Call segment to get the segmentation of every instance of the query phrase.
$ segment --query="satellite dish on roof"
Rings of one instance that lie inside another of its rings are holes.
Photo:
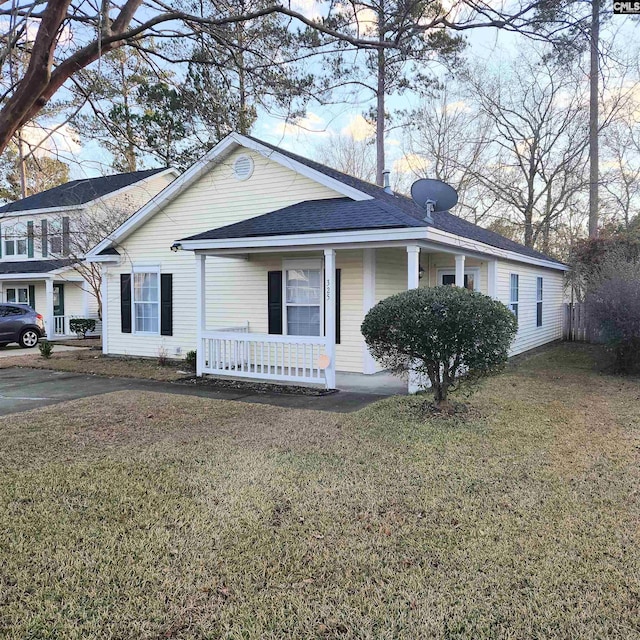
[[[458,195],[455,189],[450,185],[439,180],[426,178],[415,181],[411,187],[411,195],[414,201],[426,211],[427,215],[427,220],[431,221],[431,214],[435,212],[447,211],[454,207],[458,201]]]

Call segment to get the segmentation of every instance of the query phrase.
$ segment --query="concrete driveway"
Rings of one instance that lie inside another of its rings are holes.
[[[236,389],[216,389],[165,382],[125,378],[117,378],[53,371],[41,369],[9,368],[0,370],[0,416],[55,404],[60,402],[124,390],[136,390],[199,396],[216,399],[275,405],[282,407],[321,410],[335,412],[349,412],[358,410],[383,397],[377,394],[354,392],[342,392],[322,396],[290,395],[271,393],[256,393],[252,390]]]

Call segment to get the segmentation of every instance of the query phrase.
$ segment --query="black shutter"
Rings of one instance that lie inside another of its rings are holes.
[[[70,253],[70,224],[69,217],[62,217],[62,252],[64,256],[68,256]]]
[[[29,306],[35,309],[35,285],[28,285],[28,302]]]
[[[48,223],[47,219],[42,219],[41,224],[41,243],[42,241],[41,253],[42,257],[47,257],[48,253]]]
[[[172,309],[173,305],[172,296],[172,274],[161,274],[160,291],[160,333],[164,336],[172,336]]]
[[[121,274],[120,279],[121,316],[121,333],[132,333],[132,315],[131,311],[132,303],[131,288],[132,282],[132,278],[131,274]]]
[[[32,220],[27,223],[27,258],[34,258],[34,224]]]
[[[281,335],[283,332],[283,325],[282,321],[283,317],[282,298],[282,271],[268,271],[268,330],[269,334],[277,334]]]
[[[336,269],[335,278],[335,321],[336,325],[335,330],[336,340],[336,344],[340,344],[340,340],[341,338],[340,334],[341,316],[341,269]]]

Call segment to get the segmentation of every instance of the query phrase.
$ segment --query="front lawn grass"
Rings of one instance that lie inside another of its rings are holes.
[[[349,416],[160,394],[123,392],[6,417],[0,423],[0,636],[8,638],[297,638],[638,638],[640,634],[640,441],[640,381],[603,376],[593,371],[591,349],[565,345],[524,360],[481,388],[467,415],[417,420],[420,398],[391,398]]]

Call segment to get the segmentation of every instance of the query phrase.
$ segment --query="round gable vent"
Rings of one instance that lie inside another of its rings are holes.
[[[253,172],[254,168],[254,163],[251,157],[245,155],[241,155],[236,159],[234,163],[233,168],[234,175],[236,179],[242,181],[246,180],[250,178]]]

